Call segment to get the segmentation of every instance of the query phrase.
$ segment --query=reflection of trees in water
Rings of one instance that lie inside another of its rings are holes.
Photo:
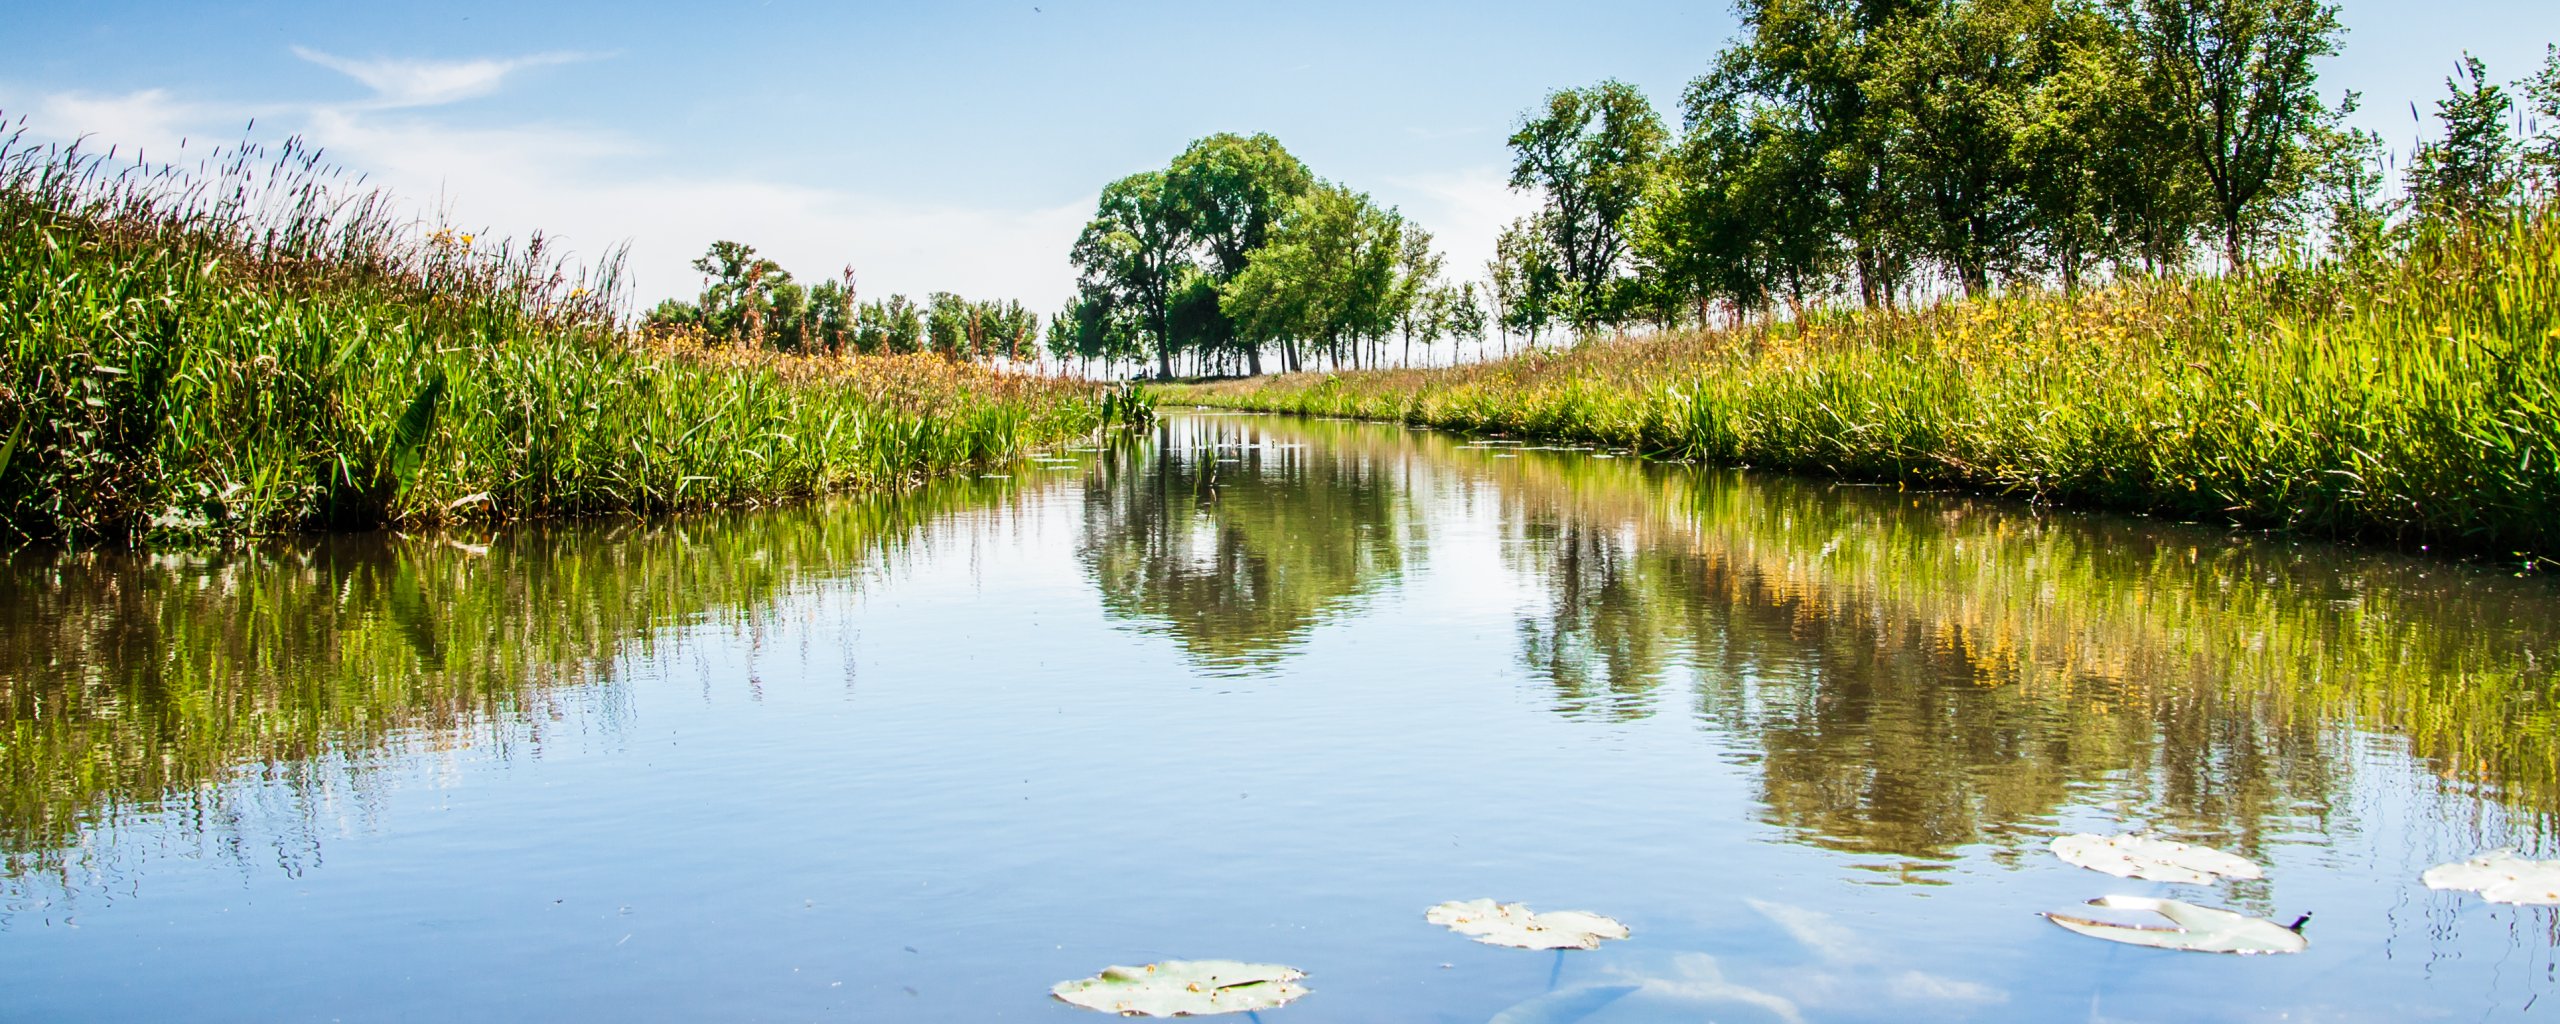
[[[1522,524],[1520,542],[1512,547],[1515,568],[1529,568],[1545,580],[1552,597],[1543,615],[1522,617],[1517,628],[1523,663],[1555,689],[1558,710],[1571,714],[1599,714],[1624,720],[1650,714],[1653,694],[1688,637],[1697,635],[1696,604],[1686,599],[1688,562],[1661,558],[1623,526],[1568,517]]]
[[[714,515],[659,524],[513,530],[484,548],[419,539],[317,538],[207,555],[22,554],[0,560],[0,850],[8,876],[68,869],[63,857],[89,825],[138,811],[169,810],[216,843],[293,866],[316,841],[267,812],[298,802],[304,817],[366,808],[374,749],[393,741],[424,750],[537,744],[572,711],[612,726],[619,695],[608,685],[564,702],[560,685],[610,680],[617,659],[647,655],[653,631],[729,614],[752,620],[789,590],[877,565],[937,515],[997,500],[1000,484],[951,482],[910,497],[848,500],[736,522]],[[240,835],[241,799],[259,803],[261,836]],[[253,785],[224,785],[254,765]]]
[[[1767,815],[1827,846],[1925,858],[2043,826],[2057,810],[2102,799],[2126,800],[2150,820],[2253,849],[2268,830],[2319,822],[2346,785],[2355,730],[2401,732],[2437,775],[2479,786],[2538,819],[2560,809],[2550,661],[2560,644],[2560,599],[2547,584],[2389,556],[2231,541],[2214,533],[2118,519],[2042,518],[1995,503],[1614,463],[1526,456],[1500,468],[1515,568],[1542,581],[1548,606],[1520,622],[1524,665],[1552,686],[1561,712],[1626,717],[1650,713],[1670,680],[1693,680],[1700,718],[1757,749]]]
[[[1168,420],[1158,428],[1155,445],[1115,452],[1088,481],[1080,553],[1113,617],[1158,626],[1200,664],[1229,668],[1266,667],[1280,660],[1314,624],[1402,575],[1408,548],[1421,544],[1402,476],[1402,454],[1391,448],[1325,436],[1313,428],[1276,434],[1261,426],[1212,416]]]

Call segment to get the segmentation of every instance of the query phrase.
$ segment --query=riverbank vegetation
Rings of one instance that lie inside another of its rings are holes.
[[[1641,326],[1665,329],[1808,317],[1830,308],[1892,309],[2016,290],[2080,291],[2117,282],[2225,273],[2244,277],[2263,264],[2321,260],[2366,267],[2402,254],[2418,231],[2491,222],[2533,208],[2560,176],[2560,49],[2528,80],[2502,88],[2477,59],[2462,57],[2435,112],[2439,136],[2395,162],[2378,136],[2348,125],[2362,97],[2322,98],[2314,66],[2342,45],[2337,8],[2319,0],[1964,0],[1945,4],[1771,3],[1739,3],[1742,32],[1682,94],[1676,134],[1637,89],[1614,81],[1556,92],[1522,117],[1512,138],[1513,186],[1540,198],[1541,210],[1507,227],[1488,272],[1497,326],[1532,339],[1557,330],[1581,339]]]
[[[2391,262],[2358,269],[2329,265],[2270,268],[2246,278],[2129,283],[2076,296],[2038,290],[1910,309],[1828,313],[1734,329],[1668,333],[1457,368],[1274,377],[1184,389],[1167,397],[1233,407],[1389,419],[1468,430],[1574,438],[1674,457],[1935,486],[1977,487],[2077,505],[2152,510],[2188,518],[2429,546],[2547,566],[2560,556],[2560,260],[2560,216],[2544,212],[2471,229],[2427,229]]]
[[[538,237],[519,245],[411,225],[388,196],[356,188],[298,144],[230,151],[191,167],[149,165],[9,138],[0,147],[0,537],[75,543],[671,510],[762,503],[853,487],[889,486],[1086,431],[1099,424],[1106,395],[1096,384],[993,370],[931,355],[864,357],[854,352],[705,343],[701,332],[634,332],[617,312],[615,253],[582,270]]]
[[[2408,155],[2395,193],[2378,138],[2340,126],[2353,102],[2323,107],[2308,62],[2335,49],[2335,9],[2305,0],[2261,0],[2209,9],[2169,0],[2094,5],[2044,0],[1967,0],[1860,22],[1839,4],[1744,5],[1747,34],[1688,90],[1686,135],[1672,140],[1636,92],[1618,83],[1556,93],[1513,136],[1518,185],[1538,189],[1547,206],[1505,233],[1490,289],[1499,323],[1531,335],[1563,323],[1589,344],[1466,368],[1276,378],[1187,392],[1204,403],[1578,438],[1665,455],[1927,485],[1990,488],[2048,500],[2448,549],[2540,566],[2560,556],[2560,49],[2536,76],[2506,88],[2466,58],[2435,108],[2439,136]],[[1609,343],[1593,340],[1649,322],[1654,329]]]

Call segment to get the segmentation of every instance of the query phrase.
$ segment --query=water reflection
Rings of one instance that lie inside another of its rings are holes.
[[[1393,583],[1422,551],[1422,524],[1408,496],[1405,454],[1380,443],[1374,428],[1278,424],[1271,420],[1194,416],[1165,420],[1147,445],[1115,448],[1087,480],[1080,553],[1111,615],[1170,635],[1197,664],[1222,673],[1245,672],[1276,665],[1316,623],[1357,606],[1360,599]],[[1345,450],[1334,445],[1355,436],[1366,442]]]
[[[2206,530],[2109,517],[2041,516],[2014,504],[1750,475],[1525,454],[1486,467],[1501,481],[1515,568],[1540,581],[1546,607],[1520,618],[1522,664],[1552,687],[1559,712],[1629,718],[1684,698],[1703,721],[1757,749],[1766,814],[1821,845],[1908,857],[1942,858],[1960,846],[2040,832],[2058,808],[2105,798],[2138,818],[2252,851],[2269,828],[2318,828],[2342,790],[2353,729],[2394,732],[2446,782],[2487,792],[2529,815],[2528,840],[2560,805],[2550,669],[2560,638],[2553,587],[2482,570],[2316,545],[2240,542]]]
[[[280,785],[256,789],[255,798],[297,801],[305,819],[360,798],[386,746],[411,754],[471,746],[498,757],[540,746],[554,728],[613,730],[619,718],[616,665],[649,656],[660,630],[734,616],[750,620],[789,590],[857,573],[895,555],[921,525],[1010,495],[1009,483],[959,481],[915,497],[845,500],[783,514],[705,516],[659,523],[516,530],[479,544],[462,538],[348,537],[288,541],[240,551],[156,555],[19,553],[0,562],[0,834],[7,877],[66,870],[85,829],[132,814],[174,811],[221,847],[272,849],[291,872],[317,844],[303,835],[228,835],[243,768]]]
[[[2560,723],[2551,704],[2560,589],[2479,569],[2120,518],[2039,515],[2016,504],[1679,467],[1361,424],[1179,415],[1151,434],[1057,467],[778,514],[443,539],[318,540],[184,558],[14,557],[0,564],[0,852],[0,953],[0,988],[44,990],[56,1018],[93,995],[134,1018],[186,991],[239,996],[273,952],[326,964],[238,1016],[515,1007],[527,985],[576,985],[601,1014],[823,1016],[854,1004],[908,1020],[1036,1015],[1049,983],[1137,957],[1246,955],[1314,967],[1323,984],[1289,1019],[2042,1019],[2098,1011],[2128,1019],[2228,1018],[2257,1006],[2389,1020],[2455,990],[2471,1010],[2522,1006],[2550,986],[2553,916],[2420,889],[2422,867],[2512,841],[2546,854],[2560,795]],[[2031,916],[2120,886],[2040,855],[2054,831],[2150,825],[2264,860],[2270,879],[2181,894],[2270,916],[2318,910],[2312,956],[2241,961],[2102,949]],[[1638,939],[1549,965],[1420,929],[1418,907],[1480,894],[1623,913]],[[192,838],[251,871],[156,863],[149,913],[90,913],[75,936],[27,879],[95,875],[93,858]],[[122,928],[123,947],[203,951],[139,977],[89,944]],[[363,971],[436,961],[405,991]],[[1201,685],[1245,673],[1286,685]],[[452,789],[405,781],[449,768]]]

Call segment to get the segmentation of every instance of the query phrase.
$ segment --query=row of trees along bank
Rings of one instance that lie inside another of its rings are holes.
[[[759,256],[752,246],[726,240],[716,242],[692,264],[705,278],[698,300],[666,299],[646,316],[645,327],[660,335],[695,334],[704,340],[770,348],[787,352],[930,353],[981,361],[1028,361],[1038,356],[1040,318],[1017,301],[972,301],[950,292],[933,292],[920,305],[901,293],[868,303],[858,302],[854,270],[846,266],[839,278],[805,286],[773,260]]]
[[[1317,178],[1272,136],[1219,134],[1193,142],[1163,170],[1137,173],[1108,184],[1070,255],[1079,275],[1079,292],[1051,322],[1050,352],[1062,360],[1152,359],[1160,376],[1171,377],[1180,358],[1197,372],[1262,372],[1264,352],[1276,349],[1282,367],[1293,372],[1319,362],[1336,366],[1382,365],[1388,340],[1400,337],[1406,363],[1413,343],[1482,336],[1487,318],[1475,284],[1446,282],[1429,232],[1364,194]]]
[[[1743,0],[1742,33],[1681,96],[1682,130],[1675,136],[1637,90],[1618,81],[1553,93],[1512,135],[1513,185],[1542,195],[1542,210],[1507,227],[1488,271],[1496,324],[1532,336],[1561,325],[1583,333],[1647,322],[1666,327],[1846,300],[1872,308],[2004,284],[2054,285],[2073,292],[2097,275],[2178,273],[2217,263],[2239,273],[2268,258],[2317,253],[2369,260],[2419,223],[2471,220],[2520,208],[2560,163],[2560,53],[2516,94],[2490,83],[2479,62],[2466,56],[2436,112],[2444,133],[2404,163],[2402,195],[2388,196],[2390,164],[2379,136],[2345,126],[2357,96],[2326,104],[2316,90],[2315,63],[2339,47],[2338,7],[2318,0]]]

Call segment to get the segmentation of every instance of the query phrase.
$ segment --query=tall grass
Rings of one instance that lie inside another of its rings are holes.
[[[888,486],[969,463],[999,460],[1100,423],[1105,397],[1094,385],[955,365],[929,357],[874,359],[802,358],[655,343],[627,331],[617,314],[617,252],[581,271],[542,239],[502,245],[403,221],[394,202],[298,144],[230,149],[190,168],[150,164],[0,137],[0,538],[117,543],[163,534],[241,534],[757,504],[850,487]]]
[[[1648,337],[1448,369],[1289,376],[1203,386],[1167,395],[1170,400],[1598,441],[1674,457],[1864,478],[2009,491],[2051,501],[2424,546],[2546,566],[2560,556],[2560,206],[2475,231],[2429,233],[2380,266],[2280,266],[2243,278],[2132,282],[2076,297],[2033,292],[1904,312],[1818,314],[1801,323]]]

